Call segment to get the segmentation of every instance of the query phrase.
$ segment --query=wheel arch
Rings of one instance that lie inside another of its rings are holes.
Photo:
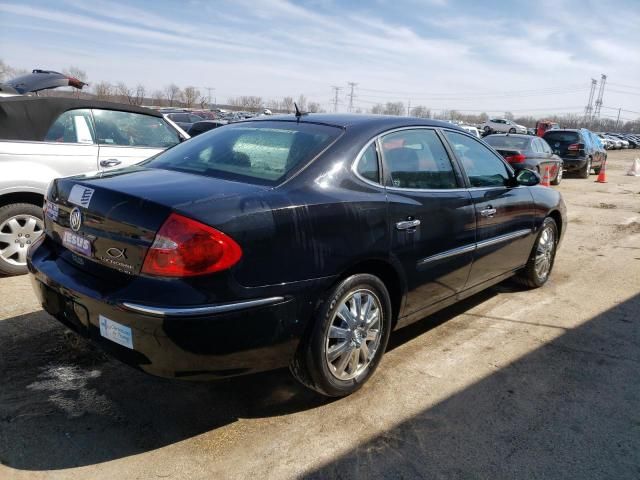
[[[562,216],[558,210],[551,210],[553,211],[549,212],[548,217],[550,217],[555,221],[558,228],[558,236],[561,237],[563,231],[564,225],[563,226]]]
[[[44,201],[44,197],[41,193],[31,192],[11,192],[0,195],[0,207],[3,207],[7,205],[18,203],[27,203],[42,207]]]

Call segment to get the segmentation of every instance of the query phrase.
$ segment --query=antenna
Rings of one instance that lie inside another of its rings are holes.
[[[308,112],[304,112],[300,110],[296,102],[294,102],[295,111],[295,115],[298,120],[303,116],[308,114]]]

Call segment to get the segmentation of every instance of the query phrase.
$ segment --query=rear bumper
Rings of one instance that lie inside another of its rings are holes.
[[[293,295],[277,295],[259,298],[249,298],[215,305],[184,307],[174,310],[162,307],[142,305],[138,302],[127,305],[126,300],[105,296],[99,288],[95,288],[95,279],[82,279],[83,272],[79,273],[61,259],[53,259],[42,253],[38,247],[28,260],[33,288],[43,308],[63,324],[98,344],[114,357],[147,373],[168,378],[201,379],[213,379],[279,368],[287,365],[295,352],[305,322],[301,318],[305,314],[299,306],[310,304]],[[133,349],[101,336],[100,318],[106,318],[130,330]]]
[[[563,163],[563,167],[565,171],[573,171],[583,169],[587,162],[587,157],[581,157],[577,158],[573,157],[562,157]]]

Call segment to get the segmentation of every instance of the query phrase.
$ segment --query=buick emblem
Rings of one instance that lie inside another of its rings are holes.
[[[69,220],[70,226],[72,230],[77,232],[80,228],[82,223],[82,215],[80,209],[76,206],[71,212]]]
[[[107,255],[113,259],[118,259],[120,258],[127,259],[126,254],[126,249],[122,249],[122,250],[115,247],[111,247],[106,251]]]

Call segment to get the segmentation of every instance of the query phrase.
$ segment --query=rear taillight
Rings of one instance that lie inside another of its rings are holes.
[[[157,233],[153,243],[146,255],[142,269],[142,273],[155,276],[178,277],[201,275],[228,269],[239,261],[242,256],[241,247],[229,236],[211,227],[173,212],[167,219]]]
[[[521,163],[525,161],[526,160],[526,156],[522,154],[515,154],[517,155],[513,155],[505,157],[505,160],[510,163]]]
[[[576,151],[584,149],[584,144],[580,143],[575,143],[568,146],[568,150],[572,151]]]

